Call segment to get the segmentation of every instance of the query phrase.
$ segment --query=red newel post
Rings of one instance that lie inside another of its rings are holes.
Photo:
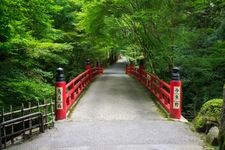
[[[89,82],[91,82],[92,78],[92,74],[91,69],[90,60],[88,59],[87,58],[86,65],[85,69],[90,71],[88,71],[89,73],[88,72],[89,75]]]
[[[102,74],[103,72],[103,70],[98,61],[97,60],[96,65],[98,72],[98,74]]]
[[[139,75],[139,79],[142,81],[143,72],[144,68],[144,61],[142,60],[140,60],[138,71]]]
[[[131,63],[129,67],[129,72],[130,74],[134,74],[135,68],[133,63]]]
[[[99,64],[98,60],[96,63],[96,67],[99,75],[101,72],[101,70],[99,69],[101,69],[99,65]]]
[[[125,73],[128,74],[128,64],[126,64]]]
[[[103,74],[103,67],[100,63],[99,68],[100,70],[100,74]]]
[[[170,115],[172,118],[179,119],[181,118],[181,114],[182,98],[182,83],[180,79],[179,69],[178,67],[174,67],[172,70],[172,79],[170,83]]]
[[[56,72],[57,72],[56,78],[55,89],[55,97],[56,95],[55,102],[55,108],[56,106],[55,112],[56,120],[61,120],[66,119],[66,84],[64,75],[64,71],[63,68],[58,68]]]

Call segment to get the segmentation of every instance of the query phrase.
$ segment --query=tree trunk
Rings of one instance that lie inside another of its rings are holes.
[[[225,86],[224,84],[223,91],[223,105],[221,117],[220,130],[219,136],[220,150],[225,150]]]

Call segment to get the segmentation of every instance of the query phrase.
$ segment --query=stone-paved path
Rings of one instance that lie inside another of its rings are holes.
[[[182,122],[170,121],[162,117],[154,104],[151,100],[148,91],[134,79],[124,74],[125,63],[118,63],[108,69],[106,69],[104,75],[96,79],[90,86],[83,97],[81,99],[70,117],[64,121],[57,122],[54,128],[43,133],[23,143],[8,147],[11,150],[201,150],[203,145],[201,140],[196,134],[192,132],[187,124]]]

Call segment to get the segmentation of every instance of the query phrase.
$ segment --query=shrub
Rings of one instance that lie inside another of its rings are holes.
[[[223,100],[221,99],[212,99],[203,104],[203,105],[198,114],[193,121],[195,127],[197,131],[202,132],[207,132],[207,131],[210,127],[214,125],[218,125],[220,120],[221,113],[223,102]]]

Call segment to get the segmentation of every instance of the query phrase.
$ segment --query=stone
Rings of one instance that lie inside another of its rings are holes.
[[[210,129],[208,133],[206,138],[207,142],[214,146],[218,146],[219,142],[218,141],[219,132],[219,128],[215,126],[211,128]]]

